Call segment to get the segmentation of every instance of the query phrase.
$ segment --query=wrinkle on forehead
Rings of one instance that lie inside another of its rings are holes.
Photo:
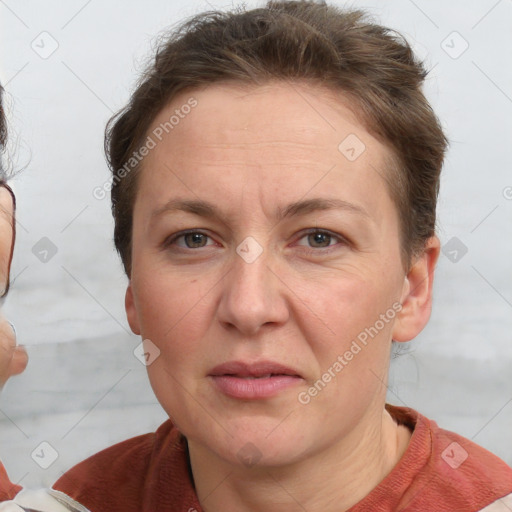
[[[269,193],[277,197],[282,189],[290,199],[298,199],[310,189],[314,192],[317,183],[331,188],[341,182],[361,190],[363,179],[383,184],[384,162],[388,152],[387,148],[365,130],[351,110],[333,98],[332,92],[322,87],[292,86],[286,83],[273,83],[260,86],[241,87],[237,84],[216,84],[200,90],[181,93],[155,120],[154,127],[164,121],[192,95],[199,103],[163,140],[147,157],[143,165],[152,173],[169,172],[165,167],[172,169],[181,185],[196,191],[201,190],[206,174],[215,178],[208,183],[208,196],[228,202],[227,206],[246,209],[248,204],[255,201],[268,213],[273,206]],[[356,161],[350,162],[338,150],[339,143],[351,133],[359,134],[366,147],[365,151]],[[158,193],[162,185],[156,175],[151,187]],[[227,199],[225,191],[231,192],[238,188],[238,194]],[[377,197],[366,197],[375,210]],[[302,185],[292,182],[301,173]],[[304,171],[309,174],[304,181]]]
[[[341,116],[345,123],[350,123],[355,130],[364,130],[358,118],[349,107],[351,101],[341,93],[319,85],[298,82],[292,85],[288,82],[279,80],[260,85],[239,84],[235,82],[215,83],[199,90],[182,91],[160,114],[153,124],[166,121],[167,114],[186,102],[188,97],[193,96],[198,100],[198,104],[188,117],[192,120],[200,115],[201,123],[188,122],[185,118],[171,133],[181,132],[193,139],[199,139],[205,145],[212,143],[221,144],[223,135],[235,130],[245,144],[270,143],[293,141],[288,135],[300,136],[301,142],[305,144],[320,131],[337,132],[336,122]],[[216,118],[223,115],[222,106],[226,100],[236,103],[238,114],[226,120],[229,125],[221,126],[216,125]],[[268,109],[269,91],[276,100],[282,97],[285,101],[274,101],[270,110]],[[286,126],[286,133],[279,129]],[[216,131],[212,132],[211,127],[216,126]],[[272,133],[271,137],[264,137],[268,133]]]

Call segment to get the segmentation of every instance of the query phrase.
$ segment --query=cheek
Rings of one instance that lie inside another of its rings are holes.
[[[348,340],[356,336],[363,330],[371,325],[392,306],[392,301],[388,283],[380,282],[375,277],[365,278],[358,276],[333,277],[327,277],[322,281],[311,282],[304,286],[300,294],[302,298],[304,315],[298,315],[305,328],[315,329],[321,326],[323,331],[327,333],[326,339],[330,338],[334,340]]]
[[[390,342],[393,320],[396,313],[392,308],[394,291],[390,282],[386,279],[379,279],[374,275],[365,278],[353,276],[338,279],[334,277],[324,281],[323,288],[318,281],[303,289],[301,294],[307,307],[303,307],[302,314],[297,315],[300,329],[304,335],[318,364],[315,377],[331,381],[329,376],[324,373],[329,372],[336,377],[329,386],[329,390],[318,402],[334,400],[339,401],[338,391],[343,388],[342,395],[347,399],[351,396],[356,397],[367,392],[371,394],[379,384],[375,375],[382,375],[388,363]]]
[[[144,339],[149,339],[159,348],[164,359],[173,367],[186,365],[187,360],[194,359],[190,357],[194,350],[198,349],[208,323],[208,285],[200,279],[158,276],[147,274],[147,278],[142,277],[139,282],[144,283],[136,290],[141,332]]]
[[[201,384],[200,380],[205,362],[208,323],[211,316],[207,311],[207,290],[198,284],[201,279],[163,279],[160,275],[159,279],[145,279],[138,297],[141,334],[145,339],[149,339],[158,347],[159,355],[152,364],[147,367],[148,376],[155,395],[166,412],[180,429],[183,423],[185,432],[190,430],[190,426],[204,421],[199,410],[189,398],[200,396]]]
[[[308,292],[310,310],[321,313],[315,316],[309,311],[307,317],[302,317],[300,329],[304,332],[318,365],[314,378],[308,383],[307,394],[311,392],[312,400],[319,411],[329,410],[331,414],[343,414],[349,406],[356,416],[357,409],[361,413],[375,394],[383,391],[382,382],[388,365],[391,334],[395,312],[388,283],[362,279],[342,280],[337,282],[333,278],[330,282],[329,293],[319,295],[312,287]],[[327,332],[323,337],[318,335],[320,326],[325,326],[321,332]],[[381,319],[384,314],[385,320]]]

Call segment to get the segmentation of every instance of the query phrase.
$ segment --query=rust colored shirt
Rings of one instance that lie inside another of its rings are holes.
[[[413,432],[408,447],[398,463],[382,482],[347,512],[479,512],[509,512],[512,508],[512,469],[496,456],[462,436],[440,428],[435,423],[410,408],[392,406],[387,404],[386,408],[398,423],[406,425]],[[156,432],[136,437],[110,447],[78,464],[57,481],[54,488],[67,494],[94,512],[202,512],[195,492],[189,464],[186,440],[169,421],[165,421]],[[0,463],[0,499],[11,499],[20,489],[9,482]]]

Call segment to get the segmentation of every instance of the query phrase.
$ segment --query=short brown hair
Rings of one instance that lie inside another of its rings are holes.
[[[114,182],[111,190],[112,210],[115,222],[114,241],[127,275],[131,276],[132,217],[137,188],[139,165],[120,179],[118,173],[142,143],[151,124],[157,115],[178,93],[217,82],[232,81],[258,85],[271,80],[305,80],[333,90],[354,103],[354,110],[366,129],[391,149],[394,157],[386,173],[390,193],[401,218],[401,247],[404,266],[408,268],[412,256],[421,252],[428,238],[435,234],[436,206],[439,187],[439,176],[448,142],[438,120],[421,89],[427,73],[422,63],[416,59],[408,42],[398,33],[373,22],[364,11],[345,9],[312,1],[269,1],[266,7],[248,10],[241,8],[228,12],[213,11],[197,15],[180,25],[158,48],[154,60],[143,75],[127,106],[110,120],[106,130],[105,147]]]

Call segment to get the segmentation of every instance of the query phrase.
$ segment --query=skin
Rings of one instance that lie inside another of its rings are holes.
[[[7,287],[10,266],[12,255],[12,247],[14,243],[13,231],[14,207],[12,197],[8,190],[1,186],[0,187],[0,296]],[[0,312],[0,389],[4,387],[5,382],[11,377],[20,373],[25,369],[28,359],[27,353],[23,347],[16,346],[16,339],[11,326]]]
[[[179,95],[156,118],[148,133],[165,121],[193,95],[199,104],[145,157],[134,208],[132,270],[126,294],[126,314],[133,332],[152,342],[160,352],[147,371],[157,398],[188,440],[193,477],[200,502],[206,511],[344,511],[362,499],[390,472],[405,451],[411,434],[407,428],[397,425],[384,408],[391,342],[412,340],[424,327],[430,316],[433,273],[439,253],[439,240],[432,236],[424,250],[405,270],[400,259],[398,214],[382,176],[389,149],[366,131],[343,98],[311,84],[275,82],[260,87],[219,84]],[[265,358],[296,369],[302,377],[297,384],[266,400],[244,401],[225,396],[216,388],[208,374],[214,366],[232,360],[259,361]],[[352,341],[398,301],[403,309],[306,406],[298,402],[298,393],[307,391],[350,346]],[[314,198],[341,199],[367,213],[363,214],[348,210],[323,210],[279,220],[275,214],[292,202]],[[152,214],[172,199],[207,200],[222,211],[222,220],[182,211]],[[367,148],[355,161],[349,161],[337,147],[350,134],[356,134]],[[254,262],[248,264],[235,250],[250,235],[264,250]],[[236,455],[247,442],[255,446],[261,458],[250,468]],[[173,240],[172,236],[190,228],[206,235]],[[308,236],[307,228],[327,230],[333,238]]]

